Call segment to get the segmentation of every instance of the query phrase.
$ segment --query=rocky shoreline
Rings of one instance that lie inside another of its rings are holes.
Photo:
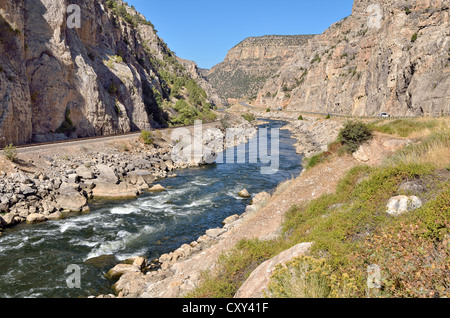
[[[212,249],[221,242],[226,240],[233,236],[233,229],[242,226],[263,208],[272,197],[268,192],[263,192],[253,196],[252,201],[243,214],[230,216],[223,221],[223,227],[208,230],[205,234],[189,244],[185,244],[173,252],[162,255],[157,259],[150,261],[138,256],[114,267],[107,273],[107,277],[118,280],[112,287],[116,294],[94,296],[90,297],[107,298],[174,298],[185,297],[189,292],[193,291],[200,281],[202,271],[199,266],[202,261],[209,253],[213,254]],[[297,120],[298,115],[291,118],[287,118],[275,113],[251,112],[255,117],[265,119],[290,121],[283,129],[291,130],[294,138],[298,140],[296,147],[298,153],[310,156],[326,149],[328,144],[335,140],[343,123],[332,120],[321,120],[312,117],[302,121]],[[244,189],[242,193],[250,194]]]
[[[108,272],[106,276],[117,281],[112,287],[116,294],[93,296],[89,298],[175,298],[182,297],[193,290],[199,282],[201,278],[201,271],[197,268],[191,268],[192,263],[202,262],[201,261],[207,251],[228,237],[233,234],[232,230],[247,221],[264,206],[271,196],[268,192],[262,192],[253,197],[251,204],[248,205],[244,213],[240,215],[233,215],[227,218],[222,223],[224,227],[211,229],[205,232],[205,234],[189,244],[185,244],[173,252],[161,255],[158,259],[149,261],[142,257],[138,256],[117,265]]]
[[[173,153],[174,142],[156,131],[153,144],[145,145],[137,138],[129,144],[117,144],[113,147],[103,147],[101,151],[95,148],[81,147],[74,155],[39,155],[40,163],[39,165],[32,160],[12,165],[12,170],[8,173],[1,171],[0,194],[0,236],[2,230],[24,222],[31,223],[38,223],[50,220],[57,220],[68,216],[72,213],[89,213],[89,202],[94,199],[106,199],[111,200],[137,197],[145,191],[163,191],[155,181],[169,177],[176,177],[175,170],[207,164],[205,157],[197,161]],[[218,129],[204,130],[203,142],[205,147],[213,151],[219,151],[228,146],[235,146],[216,142],[224,138],[224,128]],[[240,132],[235,144],[244,143],[256,133],[256,129],[249,123],[243,120],[233,122],[232,127]]]

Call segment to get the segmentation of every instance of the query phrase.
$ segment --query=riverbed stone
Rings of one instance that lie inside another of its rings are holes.
[[[26,219],[27,223],[29,223],[33,224],[38,223],[45,222],[47,219],[44,215],[36,213],[34,213],[29,215],[28,215]]]
[[[166,189],[162,186],[159,184],[152,186],[149,190],[149,191],[154,192],[159,192],[166,191]]]
[[[77,175],[83,179],[85,180],[89,180],[94,179],[95,175],[91,169],[83,165],[83,166],[78,167],[76,170]]]
[[[153,183],[155,179],[154,175],[148,171],[142,170],[135,170],[137,171],[132,171],[127,174],[124,178],[127,182],[133,185],[136,185],[141,186],[145,184],[149,185]]]
[[[96,182],[92,192],[94,198],[120,199],[129,198],[133,198],[137,197],[139,193],[139,189],[135,186],[126,183],[114,184],[102,182]]]
[[[47,219],[53,221],[59,220],[63,218],[63,214],[61,212],[57,211],[57,212],[52,213],[47,216]]]
[[[247,189],[244,189],[242,190],[237,194],[241,197],[246,198],[250,198],[251,196]]]
[[[139,268],[136,267],[136,266],[128,264],[119,264],[107,272],[106,276],[112,279],[120,278],[123,275],[127,273],[136,273],[140,272]]]
[[[215,229],[211,229],[207,231],[206,232],[207,235],[214,239],[216,239],[227,231],[226,229],[222,228],[217,228]]]
[[[239,215],[236,214],[226,218],[222,223],[223,225],[227,225],[232,223],[238,220],[239,219]]]
[[[112,183],[116,183],[118,182],[118,178],[113,168],[103,164],[98,164],[96,167],[99,173],[99,179],[104,181]]]
[[[63,210],[67,210],[71,212],[80,212],[82,209],[87,203],[87,199],[80,193],[74,190],[72,191],[67,191],[63,193],[60,194],[56,199],[56,204],[59,208]]]

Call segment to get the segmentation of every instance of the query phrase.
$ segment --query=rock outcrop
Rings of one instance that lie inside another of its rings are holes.
[[[193,80],[190,74],[177,60],[174,54],[157,34],[151,22],[121,0],[108,1],[104,0],[73,1],[59,0],[0,0],[0,147],[10,143],[23,144],[32,141],[51,141],[61,139],[112,134],[149,129],[164,126],[176,112],[171,106],[179,99],[185,100],[194,107],[201,109],[203,101],[199,100],[192,103],[188,96],[182,95],[170,98],[174,79]],[[80,9],[79,16],[80,25],[72,24],[77,18],[77,12],[70,9],[69,4],[75,4]]]
[[[207,74],[208,80],[221,97],[234,99],[245,98],[252,98],[262,88],[266,80],[275,74],[279,69],[289,58],[293,57],[302,45],[306,44],[308,39],[315,37],[311,35],[285,36],[274,35],[259,37],[251,37],[246,39],[231,49],[223,62],[213,67]]]
[[[358,116],[372,116],[384,111],[395,116],[413,116],[450,114],[450,42],[449,5],[448,1],[438,0],[415,1],[381,0],[375,3],[362,0],[355,0],[352,15],[334,24],[322,34],[315,37],[296,51],[296,55],[283,65],[276,75],[266,81],[263,89],[259,91],[256,104],[265,107],[282,107],[286,109],[313,112],[342,114]]]
[[[216,89],[210,83],[205,75],[205,70],[199,68],[196,62],[179,58],[178,57],[178,61],[184,66],[191,76],[191,77],[195,79],[201,88],[207,93],[209,102],[214,106],[220,107],[221,106],[228,106],[228,103],[226,99],[222,97],[218,94]]]

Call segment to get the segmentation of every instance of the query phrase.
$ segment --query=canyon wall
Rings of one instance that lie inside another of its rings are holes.
[[[170,113],[163,110],[162,103],[169,100],[171,80],[178,78],[191,78],[189,72],[177,61],[176,57],[158,35],[153,25],[140,14],[121,0],[74,0],[0,0],[0,147],[10,143],[21,144],[28,142],[101,135],[107,135],[166,126]],[[77,16],[71,4],[79,6],[80,27],[76,27]]]
[[[285,36],[272,35],[260,37],[251,37],[244,40],[229,51],[224,61],[211,69],[206,75],[208,80],[220,96],[233,99],[252,98],[263,86],[265,82],[279,70],[282,65],[298,51],[301,46],[307,43],[307,40],[313,37],[313,35]]]
[[[352,15],[333,25],[322,34],[309,40],[307,45],[302,46],[291,59],[284,64],[275,75],[267,80],[257,96],[256,105],[264,107],[282,107],[289,110],[342,114],[360,116],[372,116],[384,111],[396,116],[413,116],[450,114],[450,43],[449,2],[442,0],[399,1],[391,0],[368,1],[355,0]]]

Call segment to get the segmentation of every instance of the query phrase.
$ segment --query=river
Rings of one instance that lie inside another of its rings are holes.
[[[32,225],[22,224],[6,231],[0,238],[0,298],[77,298],[110,293],[113,282],[103,275],[116,264],[133,256],[144,256],[150,259],[156,258],[198,238],[211,228],[221,227],[222,221],[229,216],[243,213],[250,200],[239,197],[236,193],[245,188],[253,195],[263,191],[272,192],[279,183],[299,175],[301,171],[301,156],[296,154],[294,145],[295,141],[288,130],[280,130],[280,164],[278,172],[272,175],[261,174],[262,162],[237,164],[224,163],[176,171],[177,177],[157,181],[168,190],[160,193],[147,193],[134,200],[107,202],[91,202],[91,213],[77,215],[61,220]],[[69,289],[66,280],[72,272],[66,272],[68,265],[78,265],[81,270],[81,288]],[[269,121],[259,127],[280,128],[286,123],[279,121]]]

